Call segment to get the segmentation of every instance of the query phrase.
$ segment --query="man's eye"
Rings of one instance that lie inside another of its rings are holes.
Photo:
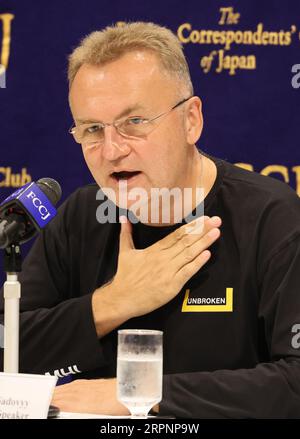
[[[98,125],[94,125],[87,127],[85,130],[86,133],[91,134],[97,132],[101,132],[102,129],[103,128]]]
[[[126,124],[131,125],[139,125],[144,123],[147,122],[147,119],[142,118],[138,117],[132,117],[134,118],[130,118],[126,120]]]

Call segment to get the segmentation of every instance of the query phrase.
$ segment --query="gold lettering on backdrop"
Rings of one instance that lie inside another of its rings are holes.
[[[205,74],[212,71],[219,73],[227,72],[230,75],[235,75],[237,70],[255,70],[257,66],[256,54],[236,54],[232,56],[228,54],[232,47],[236,46],[240,47],[245,46],[280,46],[282,47],[291,45],[295,41],[297,41],[297,26],[293,24],[285,30],[281,29],[277,31],[266,29],[264,23],[258,23],[254,29],[237,29],[231,27],[240,25],[241,14],[235,11],[233,7],[220,7],[219,10],[220,17],[218,23],[220,29],[194,29],[191,23],[186,22],[179,25],[177,32],[178,39],[184,44],[191,44],[223,46],[217,50],[213,50],[200,58],[200,66]],[[226,26],[231,26],[228,30]]]
[[[235,165],[242,168],[247,170],[250,171],[254,171],[253,165],[245,163],[236,163]]]
[[[263,23],[259,23],[255,31],[245,30],[247,31],[233,30],[207,30],[203,29],[199,30],[192,29],[192,25],[189,23],[183,23],[178,27],[177,36],[182,43],[205,44],[223,45],[225,50],[230,50],[232,45],[241,45],[264,46],[268,45],[277,46],[287,46],[292,44],[292,35],[296,32],[297,28],[295,25],[292,25],[290,30],[276,32],[272,31],[264,31],[264,27]]]
[[[296,191],[299,196],[300,196],[300,166],[294,166],[292,169],[292,170],[296,175]]]
[[[288,169],[286,166],[278,165],[269,165],[262,169],[260,173],[263,175],[268,176],[273,173],[278,173],[282,175],[286,183],[289,183],[289,174]]]
[[[290,183],[290,175],[288,167],[281,165],[268,165],[260,171],[260,174],[267,176],[271,176],[269,175],[273,173],[278,173],[282,175],[283,176],[283,180],[288,184]],[[295,189],[298,196],[300,196],[300,166],[295,166],[291,168],[291,171],[295,173],[295,179],[296,177],[295,185]],[[235,163],[236,166],[240,167],[249,171],[254,171],[254,166],[248,163]]]
[[[15,188],[20,187],[32,181],[31,174],[30,176],[27,172],[27,168],[23,168],[21,169],[21,173],[13,173],[11,167],[0,167],[0,187],[11,187]]]
[[[218,66],[215,71],[218,73],[222,72],[224,69],[229,71],[229,75],[235,75],[237,69],[242,69],[251,70],[256,69],[256,58],[254,55],[244,56],[232,56],[224,55],[224,50],[219,50],[218,53],[219,54],[218,61]]]
[[[12,14],[6,13],[4,14],[0,14],[0,25],[2,21],[2,39],[1,50],[0,63],[6,70],[8,66],[9,57],[10,53],[11,31],[11,23],[14,17],[14,15]]]
[[[237,24],[239,20],[240,14],[238,13],[234,13],[233,11],[233,7],[222,7],[219,9],[221,13],[221,17],[219,23],[220,25],[229,24]]]

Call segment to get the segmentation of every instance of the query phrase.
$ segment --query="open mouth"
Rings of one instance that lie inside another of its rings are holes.
[[[141,173],[141,171],[122,171],[120,172],[113,172],[111,175],[112,178],[116,181],[128,181],[130,180]]]

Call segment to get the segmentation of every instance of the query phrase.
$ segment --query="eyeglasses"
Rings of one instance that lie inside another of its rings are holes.
[[[82,144],[88,145],[93,144],[103,144],[105,136],[105,127],[114,126],[119,134],[126,138],[141,138],[146,136],[156,128],[158,119],[166,116],[181,105],[193,97],[191,96],[182,100],[176,104],[169,110],[158,115],[150,119],[139,117],[129,117],[125,119],[121,119],[112,123],[104,123],[100,122],[94,123],[85,123],[72,127],[68,132],[73,135],[76,142]]]

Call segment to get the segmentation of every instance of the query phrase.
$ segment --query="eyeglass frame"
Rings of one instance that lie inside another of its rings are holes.
[[[116,121],[111,123],[107,123],[99,122],[91,123],[92,125],[101,127],[104,131],[105,127],[112,126],[114,126],[117,132],[122,136],[126,138],[139,138],[143,136],[131,136],[126,134],[119,131],[118,126],[118,122],[123,123],[127,120],[137,118],[136,116],[132,116],[122,120],[122,119]],[[175,109],[195,96],[191,95],[193,96],[183,99],[177,103],[170,109],[150,119],[144,119],[141,124],[147,124],[152,122],[170,113]],[[81,144],[81,141],[77,141],[75,137],[75,135],[76,125],[70,128],[68,132],[73,135],[74,138],[77,143]],[[78,126],[84,125],[88,125],[84,123],[83,123]]]

